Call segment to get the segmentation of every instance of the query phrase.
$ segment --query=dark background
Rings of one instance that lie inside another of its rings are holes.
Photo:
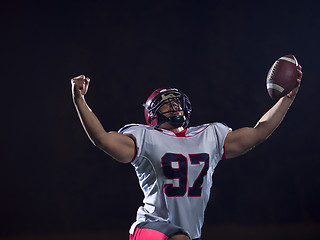
[[[300,90],[284,121],[272,136],[263,144],[245,155],[232,160],[222,161],[216,169],[212,194],[206,213],[204,232],[209,240],[211,227],[236,225],[242,228],[268,226],[320,226],[320,194],[319,157],[316,153],[319,144],[318,133],[319,86],[318,71],[320,15],[318,2],[226,1],[84,1],[58,3],[54,1],[1,1],[1,108],[2,124],[0,182],[0,232],[2,237],[15,235],[104,233],[118,231],[127,233],[143,198],[132,166],[118,163],[93,146],[84,133],[72,102],[70,80],[73,76],[84,74],[92,79],[86,99],[107,130],[117,130],[128,122],[144,123],[142,104],[154,89],[165,86],[177,87],[190,97],[193,107],[191,125],[217,121],[222,121],[234,129],[255,124],[264,112],[274,104],[267,94],[265,80],[269,68],[276,59],[287,54],[294,54],[303,68],[304,75]],[[310,236],[316,238],[311,229]]]

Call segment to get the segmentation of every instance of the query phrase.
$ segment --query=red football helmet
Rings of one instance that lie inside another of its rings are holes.
[[[146,108],[144,111],[146,123],[151,126],[159,127],[162,123],[167,122],[175,127],[187,127],[189,123],[190,119],[191,112],[192,110],[190,101],[188,97],[182,92],[177,89],[173,88],[159,88],[152,93],[148,98],[145,104],[142,105]],[[172,110],[175,111],[183,111],[184,115],[173,116],[167,117],[159,110],[162,105],[169,102],[173,102],[174,101],[180,106],[178,110]]]

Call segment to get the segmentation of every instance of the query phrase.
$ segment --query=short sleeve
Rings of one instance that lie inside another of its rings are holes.
[[[214,125],[214,130],[216,135],[217,141],[217,148],[219,156],[218,160],[223,159],[225,159],[225,150],[224,145],[226,137],[228,134],[228,133],[232,131],[232,129],[226,125],[222,123],[217,123],[215,124]]]
[[[146,126],[145,125],[135,124],[128,124],[121,128],[118,132],[124,134],[128,135],[134,139],[136,146],[136,153],[134,159],[132,159],[131,163],[135,162],[135,160],[140,157],[143,150]]]

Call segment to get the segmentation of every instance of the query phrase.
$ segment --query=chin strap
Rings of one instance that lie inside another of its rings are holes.
[[[184,116],[171,116],[173,117],[168,117],[168,123],[175,127],[180,127],[185,125],[186,117]]]
[[[158,124],[154,127],[159,128],[160,125],[166,122],[167,122],[174,127],[178,128],[179,127],[185,127],[186,125],[186,118],[183,114],[183,116],[175,116],[167,117],[160,113],[159,115],[159,119]]]

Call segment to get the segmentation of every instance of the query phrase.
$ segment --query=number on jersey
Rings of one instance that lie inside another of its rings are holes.
[[[191,165],[198,165],[202,162],[204,163],[202,169],[191,187],[188,188],[187,184],[188,172],[188,160],[185,156],[181,154],[167,153],[161,158],[162,164],[163,172],[165,176],[169,179],[176,179],[179,181],[179,185],[175,186],[172,184],[165,184],[164,189],[165,194],[170,197],[181,197],[185,195],[188,190],[188,196],[193,197],[200,197],[202,192],[202,186],[204,178],[209,168],[209,155],[204,153],[202,154],[189,154]]]

